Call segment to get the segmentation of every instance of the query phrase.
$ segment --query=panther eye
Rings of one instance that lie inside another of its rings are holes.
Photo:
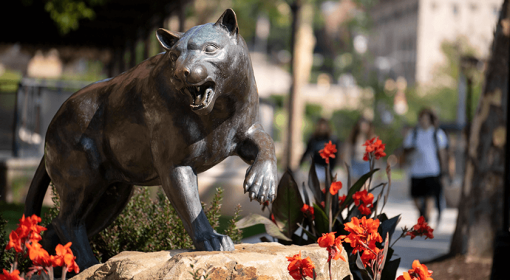
[[[216,46],[212,45],[207,45],[204,50],[207,53],[212,53],[216,52],[216,51],[218,48]]]

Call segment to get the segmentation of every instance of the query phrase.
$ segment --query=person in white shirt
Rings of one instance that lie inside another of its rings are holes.
[[[441,174],[446,174],[446,160],[448,141],[445,132],[437,127],[437,118],[432,110],[425,108],[420,111],[419,116],[419,125],[408,133],[404,141],[404,151],[410,164],[408,172],[410,173],[411,181],[411,195],[421,216],[424,216],[425,220],[429,221],[435,198],[438,211],[437,224],[439,224],[442,209],[441,202],[442,191],[441,178]]]

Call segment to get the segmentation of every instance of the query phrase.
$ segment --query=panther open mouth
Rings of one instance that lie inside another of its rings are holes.
[[[210,105],[212,100],[215,93],[214,88],[216,83],[212,82],[205,82],[204,84],[196,86],[189,86],[184,88],[184,92],[190,96],[192,100],[192,104],[190,106],[192,110],[200,110],[206,108]]]

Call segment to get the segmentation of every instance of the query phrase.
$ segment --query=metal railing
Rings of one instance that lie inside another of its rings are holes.
[[[12,146],[11,150],[14,157],[39,157],[43,155],[44,149],[44,138],[48,126],[53,117],[64,101],[76,91],[91,83],[90,82],[58,80],[50,80],[27,78],[22,78],[19,83],[15,96],[13,108],[12,127],[11,139]]]

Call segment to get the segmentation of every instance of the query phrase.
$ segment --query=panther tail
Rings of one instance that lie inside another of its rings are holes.
[[[40,216],[43,201],[48,187],[51,180],[46,170],[45,165],[45,158],[43,157],[37,169],[33,179],[30,186],[26,199],[25,204],[25,208],[24,212],[25,216],[30,216],[33,214]]]

